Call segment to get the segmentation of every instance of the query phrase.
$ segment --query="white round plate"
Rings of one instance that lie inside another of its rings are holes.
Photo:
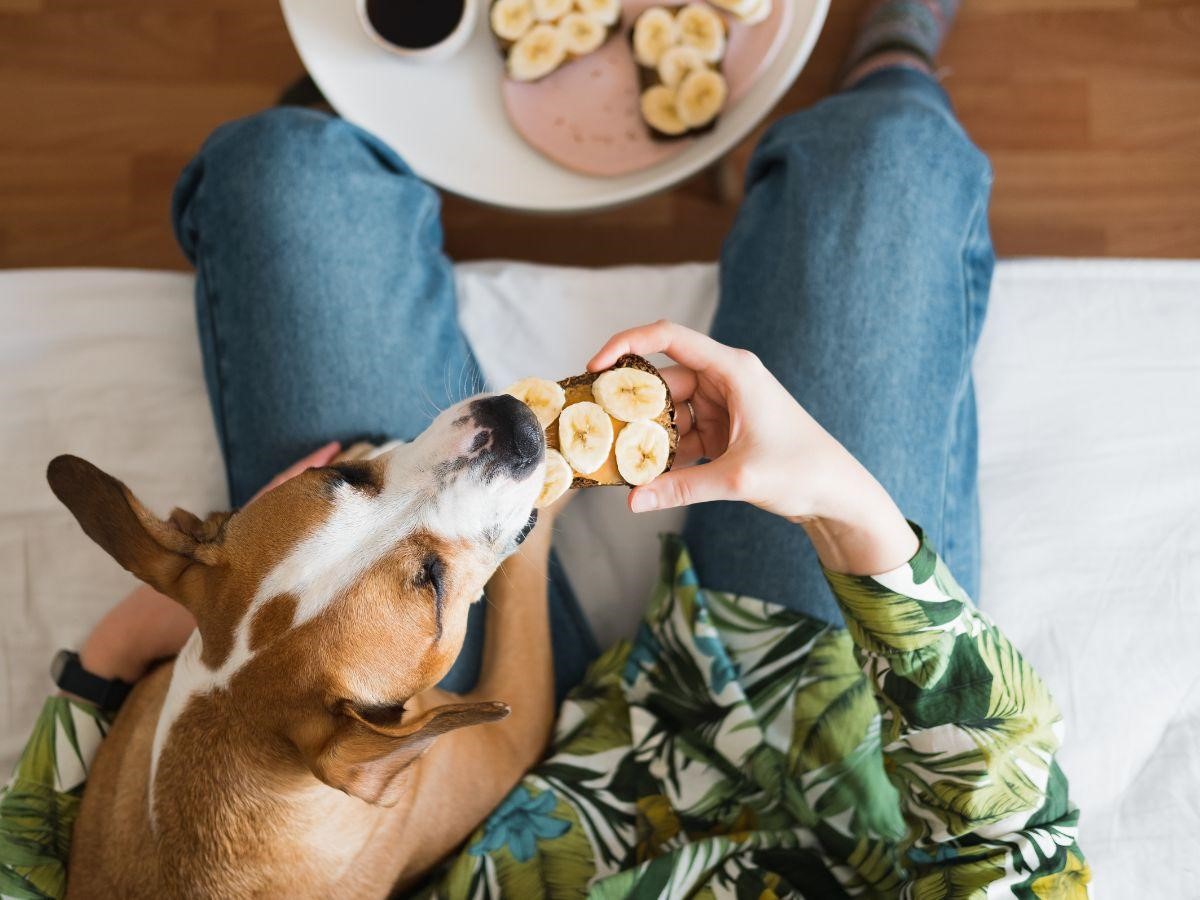
[[[437,62],[409,61],[380,48],[362,31],[353,0],[280,0],[285,20],[305,67],[327,99],[342,116],[376,134],[389,143],[422,178],[449,191],[488,204],[529,211],[567,212],[601,208],[634,200],[673,185],[719,158],[759,123],[789,87],[809,57],[825,19],[830,0],[774,0],[795,3],[795,15],[781,51],[746,96],[722,115],[716,128],[680,154],[647,169],[616,177],[589,176],[566,170],[528,146],[508,122],[500,95],[503,64],[488,31],[487,16],[481,9],[473,36],[456,56]]]

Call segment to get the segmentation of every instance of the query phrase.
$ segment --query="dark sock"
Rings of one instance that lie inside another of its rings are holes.
[[[936,58],[957,11],[960,0],[876,0],[867,9],[843,67],[839,85],[842,90],[850,88],[875,71],[894,66],[902,66],[932,74]]]

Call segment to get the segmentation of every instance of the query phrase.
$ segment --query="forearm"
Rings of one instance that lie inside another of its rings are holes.
[[[1045,684],[995,625],[975,608],[928,543],[919,542],[917,552],[898,567],[869,577],[825,572],[856,644],[856,657],[879,704],[886,773],[899,793],[908,828],[906,868],[915,890],[943,885],[956,867],[977,877],[979,886],[1006,878],[1027,887],[1038,877],[1061,878],[1060,887],[1081,891],[1088,877],[1075,838],[1077,814],[1067,798],[1067,784],[1054,759],[1062,739],[1063,722]]]
[[[512,710],[511,716],[494,726],[519,756],[539,757],[549,740],[554,720],[554,681],[548,603],[548,570],[551,524],[548,520],[535,528],[518,552],[505,561],[489,583],[487,595],[488,611],[481,675],[472,697],[485,700],[499,699],[508,702]]]
[[[189,612],[176,602],[145,585],[141,585],[108,611],[93,629],[80,648],[80,660],[85,669],[104,678],[118,678],[131,683],[138,680],[154,660],[175,655],[195,627],[195,621]]]

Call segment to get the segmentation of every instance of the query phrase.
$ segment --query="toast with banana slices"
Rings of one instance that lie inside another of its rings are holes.
[[[720,69],[727,47],[727,29],[724,20],[705,2],[692,2],[676,9],[659,6],[648,7],[635,21],[630,38],[638,72],[641,91],[639,105],[642,118],[655,139],[670,140],[704,132],[713,128],[728,99],[728,86]]]
[[[569,61],[595,52],[617,31],[621,16],[621,0],[494,0],[490,6],[489,17],[491,31],[506,62],[507,75],[515,81],[532,82],[548,76]]]
[[[605,372],[577,375],[558,382],[532,377],[516,382],[506,391],[529,406],[546,431],[547,453],[545,480],[536,504],[539,508],[550,505],[569,489],[619,485],[634,486],[648,483],[673,465],[679,437],[675,409],[669,388],[654,365],[638,355],[626,354]]]

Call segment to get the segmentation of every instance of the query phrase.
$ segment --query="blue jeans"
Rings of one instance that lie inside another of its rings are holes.
[[[754,350],[802,404],[880,479],[909,517],[919,522],[967,589],[976,592],[979,556],[975,412],[969,366],[986,305],[993,261],[987,223],[990,166],[959,127],[939,86],[919,73],[890,69],[777,124],[765,135],[749,167],[746,199],[721,255],[721,298],[712,334],[720,341]],[[457,324],[452,266],[443,253],[438,197],[380,140],[341,119],[284,107],[228,124],[216,130],[181,176],[172,205],[177,238],[197,270],[196,297],[205,372],[234,504],[241,504],[276,472],[326,440],[416,436],[440,409],[480,387],[479,371]],[[743,504],[709,504],[691,509],[684,532],[704,584],[776,601],[825,621],[841,621],[811,549],[800,530]],[[550,600],[557,694],[561,696],[579,680],[598,649],[557,559],[552,562]],[[444,686],[465,691],[478,675],[485,604],[474,605],[465,648]]]

